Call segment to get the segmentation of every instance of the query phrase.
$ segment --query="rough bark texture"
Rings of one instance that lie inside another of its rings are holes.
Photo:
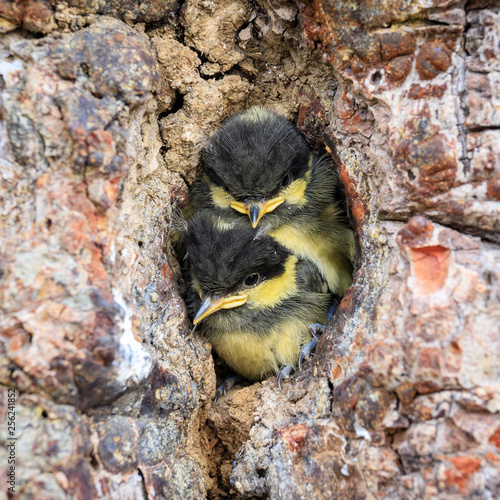
[[[7,389],[16,387],[16,498],[277,498],[496,498],[500,489],[500,247],[500,3],[495,1],[303,1],[275,0],[99,1],[0,0],[1,113],[0,132],[0,327],[1,439],[6,445]],[[356,276],[311,361],[279,391],[274,378],[232,391],[215,408],[212,403],[216,380],[209,343],[191,332],[183,301],[179,268],[169,242],[178,206],[186,202],[188,187],[200,172],[200,152],[207,139],[227,116],[253,104],[267,104],[295,121],[315,147],[327,144],[339,163],[359,241]],[[7,477],[7,451],[1,447],[0,477]]]

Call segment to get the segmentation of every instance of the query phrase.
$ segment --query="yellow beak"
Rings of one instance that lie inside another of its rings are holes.
[[[245,203],[239,202],[232,202],[230,206],[237,211],[248,215],[250,219],[252,227],[255,228],[260,220],[266,213],[270,213],[285,201],[285,197],[281,195],[272,199],[260,201],[251,200]]]
[[[248,298],[248,294],[241,294],[232,296],[219,298],[213,298],[209,297],[205,299],[202,303],[193,320],[193,325],[195,325],[203,319],[208,316],[219,310],[224,309],[228,309],[237,307],[242,305],[246,302]]]

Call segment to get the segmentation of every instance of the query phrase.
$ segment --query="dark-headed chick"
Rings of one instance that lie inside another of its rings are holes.
[[[312,338],[308,328],[313,323],[325,323],[331,297],[325,282],[315,265],[296,256],[268,235],[260,233],[249,225],[245,226],[229,222],[217,215],[201,212],[190,219],[184,240],[188,256],[189,271],[187,304],[195,325],[201,321],[202,332],[211,343],[221,358],[236,372],[250,380],[260,380],[285,366],[296,367],[301,348]]]
[[[211,139],[204,156],[204,166],[205,172],[193,187],[186,213],[187,219],[198,211],[211,210],[227,223],[240,227],[253,227],[269,235],[299,259],[314,263],[327,283],[331,292],[342,296],[351,283],[355,252],[354,235],[348,221],[338,175],[330,159],[316,157],[299,130],[293,124],[277,113],[261,107],[253,107],[228,119]]]

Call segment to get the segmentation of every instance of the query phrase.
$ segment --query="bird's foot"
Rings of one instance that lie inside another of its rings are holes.
[[[326,326],[318,323],[309,325],[309,331],[313,337],[311,341],[302,348],[299,355],[298,366],[300,371],[302,368],[302,363],[305,359],[309,359],[310,356],[317,344],[320,336],[325,332]]]
[[[309,325],[309,331],[314,340],[317,342],[326,329],[326,326],[319,323],[317,323]]]
[[[299,356],[298,365],[300,371],[303,359],[308,359],[311,353],[315,347],[322,333],[325,331],[326,327],[321,324],[317,323],[309,326],[309,331],[312,335],[313,339],[301,349]],[[291,366],[283,366],[280,370],[277,376],[277,380],[279,388],[281,389],[281,383],[283,379],[288,378],[294,370]]]
[[[225,396],[230,389],[237,383],[241,380],[240,376],[235,374],[226,378],[223,383],[219,386],[216,392],[214,399],[214,404],[216,404],[219,399],[223,396]]]
[[[317,339],[313,339],[301,349],[298,362],[298,366],[300,371],[302,370],[302,363],[304,359],[309,359],[311,353],[314,349],[317,343]]]
[[[338,301],[336,297],[333,297],[327,313],[327,318],[328,322],[330,321],[338,308],[340,300],[340,298],[339,297]]]
[[[290,366],[285,366],[280,369],[280,370],[277,376],[277,380],[279,388],[281,389],[281,383],[284,378],[289,378],[290,374],[293,372],[293,368]]]
[[[299,371],[301,370],[301,366],[304,359],[309,359],[310,356],[317,344],[320,336],[325,332],[326,326],[319,323],[309,325],[309,332],[313,338],[309,343],[302,347],[299,355],[298,364]],[[284,379],[289,377],[293,371],[293,368],[289,366],[285,366],[280,369],[277,378],[279,388],[281,389],[281,383]],[[338,300],[333,298],[328,311],[327,316],[329,322],[338,308]]]

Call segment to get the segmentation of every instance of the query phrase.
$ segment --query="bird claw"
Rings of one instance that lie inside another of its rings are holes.
[[[214,399],[214,405],[216,404],[219,399],[223,396],[225,396],[227,392],[227,390],[224,386],[224,384],[223,384],[218,388],[217,388]]]
[[[281,389],[281,383],[284,378],[289,378],[290,374],[292,373],[293,369],[291,366],[285,366],[280,369],[280,370],[277,377],[277,380],[279,388]]]
[[[217,388],[216,393],[214,399],[214,405],[216,404],[219,399],[223,396],[225,396],[230,389],[241,379],[241,377],[237,375],[233,375],[228,377],[227,377],[221,385]]]
[[[327,315],[327,321],[329,322],[332,318],[338,308],[339,305],[339,301],[334,297],[333,299],[332,297],[331,303],[328,310]]]
[[[309,357],[311,353],[315,347],[318,341],[316,337],[315,337],[307,344],[301,349],[298,362],[298,367],[301,372],[301,367],[303,359],[309,359]]]
[[[309,331],[312,336],[314,340],[318,341],[320,336],[325,332],[326,326],[319,323],[315,323],[317,324],[313,324],[309,325]]]
[[[299,355],[298,366],[299,370],[301,370],[302,363],[304,359],[308,359],[312,351],[313,351],[319,340],[319,337],[323,334],[326,329],[326,326],[319,323],[309,325],[309,331],[313,339],[309,343],[302,347]]]
[[[308,359],[310,355],[316,346],[320,336],[325,332],[326,326],[319,323],[309,325],[309,331],[313,339],[301,349],[299,356],[298,365],[299,370],[301,370],[301,366],[304,359]],[[328,311],[327,316],[329,322],[337,310],[339,304],[337,298],[332,298],[332,300]]]

